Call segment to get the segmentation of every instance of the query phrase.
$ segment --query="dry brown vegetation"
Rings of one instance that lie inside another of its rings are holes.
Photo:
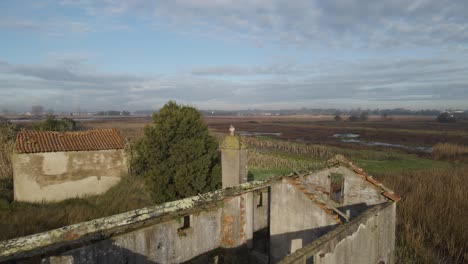
[[[397,232],[397,256],[400,261],[406,263],[465,263],[468,259],[468,202],[468,192],[468,170],[464,167],[446,170],[426,170],[395,175],[388,175],[380,178],[387,186],[392,188],[404,198],[398,203],[397,217],[398,221]]]
[[[324,166],[324,162],[312,162],[307,159],[295,159],[277,155],[273,155],[269,153],[263,153],[255,151],[249,151],[248,162],[249,167],[265,168],[269,169],[290,170],[288,171],[299,170],[314,170],[320,168]]]
[[[435,160],[440,160],[463,161],[468,161],[468,147],[463,145],[452,144],[446,143],[439,143],[433,147],[433,151],[432,154]]]
[[[0,121],[0,180],[7,180],[12,178],[13,173],[12,171],[11,160],[14,146],[15,130],[14,126],[7,122]]]
[[[15,128],[12,124],[0,120],[0,210],[8,205],[12,201],[13,197],[13,178],[12,159],[12,155],[14,148]]]

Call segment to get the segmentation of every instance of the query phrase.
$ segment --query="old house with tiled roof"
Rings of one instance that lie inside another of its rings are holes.
[[[36,202],[49,201],[59,201],[69,198],[82,197],[88,195],[102,194],[119,182],[121,178],[126,176],[128,172],[124,149],[124,139],[116,129],[98,129],[89,131],[67,132],[37,131],[22,131],[17,134],[15,152],[13,158],[14,186],[14,197],[16,201]]]
[[[288,175],[268,178],[262,181],[247,182],[247,150],[232,130],[222,143],[223,189],[95,220],[77,224],[38,234],[0,242],[0,262],[33,261],[45,263],[233,263],[334,264],[338,263],[381,264],[394,263],[396,207],[400,197],[342,156],[336,156],[317,171],[294,172]]]

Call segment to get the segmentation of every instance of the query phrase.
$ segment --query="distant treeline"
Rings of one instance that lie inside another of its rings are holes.
[[[338,115],[345,116],[359,116],[364,113],[367,115],[379,115],[387,117],[395,115],[409,115],[432,116],[437,116],[444,112],[454,112],[462,113],[463,116],[468,116],[468,110],[457,111],[453,110],[442,111],[435,109],[429,109],[413,110],[401,108],[385,109],[365,109],[361,108],[351,109],[323,108],[301,108],[299,109],[290,109],[268,110],[255,109],[239,110],[199,110],[200,113],[205,116],[270,116],[303,115],[323,115],[334,116]],[[109,110],[107,111],[103,111],[95,112],[94,115],[103,116],[119,116],[142,115],[151,115],[158,112],[158,110],[139,110],[131,112],[129,111]],[[11,114],[14,112],[9,112],[4,109],[3,114]],[[44,113],[37,115],[46,115]]]
[[[202,114],[207,115],[215,116],[238,115],[273,115],[271,116],[280,115],[338,115],[359,116],[363,113],[370,115],[380,115],[384,116],[399,115],[410,115],[433,116],[438,116],[442,111],[434,109],[430,109],[412,110],[402,108],[388,109],[361,109],[361,108],[345,110],[341,109],[331,108],[324,109],[318,108],[303,108],[299,109],[268,110],[261,110],[257,109],[249,110],[227,111],[219,110],[201,110]],[[468,115],[468,110],[465,110],[465,115]]]
[[[100,111],[95,113],[95,115],[100,116],[129,116],[132,114],[128,111],[122,111],[110,110],[108,111]]]
[[[437,116],[443,112],[445,112],[435,109],[431,109],[411,110],[402,108],[386,109],[360,109],[362,108],[344,110],[335,108],[328,108],[324,109],[320,108],[302,108],[300,109],[291,109],[269,110],[254,109],[242,110],[199,110],[202,115],[209,116],[256,116],[260,115],[269,116],[302,115],[328,115],[332,116],[336,115],[353,116],[360,116],[363,112],[367,115],[379,115],[383,116],[402,115]],[[149,115],[158,111],[150,110],[141,110],[133,112],[133,114],[145,115]],[[464,110],[464,114],[468,117],[468,110]]]

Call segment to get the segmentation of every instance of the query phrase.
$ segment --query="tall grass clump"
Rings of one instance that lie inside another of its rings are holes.
[[[0,180],[11,179],[13,175],[11,160],[14,147],[14,143],[16,132],[16,127],[9,122],[0,120]]]
[[[468,161],[468,146],[454,144],[446,143],[439,143],[433,147],[433,151],[432,154],[434,159],[439,160],[461,161]]]
[[[12,160],[12,156],[14,149],[15,140],[16,132],[16,126],[7,121],[0,120],[0,209],[8,207],[10,202],[13,198],[13,175]]]
[[[393,175],[384,176],[382,180],[387,186],[392,188],[403,197],[397,207],[397,256],[400,263],[465,263],[468,259],[468,234],[467,229],[468,201],[468,171],[466,167],[454,167],[450,169],[435,169],[423,171],[416,171]]]

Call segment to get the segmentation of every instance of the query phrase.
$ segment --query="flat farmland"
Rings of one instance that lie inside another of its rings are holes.
[[[206,121],[211,128],[219,132],[227,131],[230,124],[234,125],[237,132],[263,133],[274,135],[276,133],[278,139],[329,145],[343,145],[343,141],[340,141],[339,135],[352,134],[356,135],[361,140],[368,142],[379,142],[412,146],[430,147],[438,143],[444,142],[456,144],[464,144],[468,143],[468,123],[444,124],[436,122],[434,117],[402,116],[396,116],[389,120],[384,120],[379,117],[371,116],[368,121],[360,121],[356,122],[346,121],[335,121],[332,116],[276,116],[272,117],[206,117]]]
[[[431,147],[438,143],[448,143],[464,145],[468,144],[468,122],[451,124],[435,122],[435,117],[417,116],[393,116],[391,120],[384,120],[379,116],[370,116],[369,120],[353,122],[347,120],[347,116],[343,117],[343,121],[335,121],[332,116],[299,116],[205,116],[204,118],[210,129],[215,132],[226,133],[231,124],[235,127],[237,132],[247,135],[254,135],[275,138],[281,140],[334,146],[361,147],[355,142],[345,142],[341,136],[356,135],[353,139],[365,142],[376,142],[418,147]],[[129,139],[133,140],[143,136],[145,126],[151,124],[151,118],[138,117],[138,118],[127,117],[125,118],[97,118],[90,121],[81,121],[80,125],[84,128],[117,128]]]

